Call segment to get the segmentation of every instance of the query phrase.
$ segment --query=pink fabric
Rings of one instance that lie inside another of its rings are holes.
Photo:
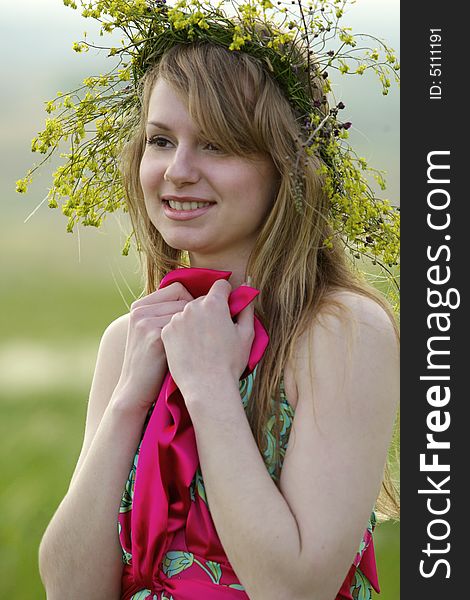
[[[356,571],[358,567],[368,580],[376,593],[380,593],[373,540],[372,533],[367,529],[363,539],[366,544],[364,549],[360,554],[358,553],[354,562],[349,571],[335,600],[354,600],[351,592],[351,588],[354,584]]]
[[[174,600],[219,600],[222,596],[227,599],[248,600],[248,596],[240,585],[221,544],[206,502],[197,494],[191,500],[189,488],[199,465],[194,430],[183,399],[169,372],[165,376],[159,395],[143,436],[136,473],[132,510],[120,515],[121,538],[132,553],[131,564],[125,564],[122,577],[122,600],[129,600],[134,594],[145,589],[150,590],[147,598],[172,596]],[[231,272],[194,268],[184,268],[170,272],[161,282],[160,289],[176,281],[182,282],[194,298],[205,295],[217,279],[229,279]],[[375,588],[379,592],[371,531],[366,531],[363,550],[357,556],[335,600],[353,600],[350,591],[357,565]],[[269,340],[266,332],[256,315],[254,321],[255,335],[244,377],[251,373],[263,355]],[[231,293],[229,299],[230,315],[235,316],[253,300],[259,292],[248,286],[241,286]],[[179,568],[173,573],[165,556],[168,551],[185,559],[186,552],[190,568]],[[206,573],[210,560],[219,563],[215,583]]]
[[[176,533],[185,528],[187,546],[195,553],[218,562],[228,563],[205,502],[195,502],[190,499],[189,488],[199,464],[194,430],[183,399],[169,371],[165,378],[154,409],[143,437],[136,476],[131,520],[132,540],[132,578],[126,572],[123,577],[124,589],[123,598],[127,598],[143,588],[178,592],[178,599],[186,597],[180,589],[173,589],[181,580],[164,577],[161,568],[161,563]],[[232,272],[203,269],[188,268],[171,271],[161,282],[160,289],[176,281],[181,282],[194,298],[206,294],[217,279],[228,279]],[[268,342],[268,335],[256,315],[254,321],[255,335],[244,377],[251,373],[263,355]],[[241,286],[230,294],[229,301],[230,315],[235,316],[251,302],[259,292],[248,286]],[[212,593],[219,594],[224,588],[227,597],[241,598],[242,592],[217,586]],[[212,592],[204,592],[205,596],[210,599]],[[184,588],[193,584],[187,581]],[[207,576],[204,589],[208,587]]]

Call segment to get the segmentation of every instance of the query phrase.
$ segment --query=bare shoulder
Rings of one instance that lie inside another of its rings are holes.
[[[312,323],[312,327],[324,327],[327,325],[332,328],[344,326],[344,322],[349,318],[352,323],[366,325],[375,329],[380,332],[385,332],[394,333],[394,328],[390,317],[382,306],[371,297],[352,291],[344,289],[338,289],[329,293],[322,308],[317,316],[316,322]]]
[[[395,390],[399,380],[399,344],[395,329],[390,316],[382,306],[372,298],[348,291],[340,291],[334,293],[308,329],[299,340],[296,358],[297,373],[296,383],[299,393],[299,398],[306,402],[313,396],[311,390],[312,384],[317,390],[317,401],[321,406],[323,398],[329,398],[327,405],[331,406],[332,397],[345,398],[358,390],[362,390],[361,398],[356,400],[356,406],[363,405],[364,410],[368,408],[367,404],[377,403],[379,395],[375,389],[388,385]],[[385,403],[387,395],[382,395]]]
[[[89,396],[83,445],[72,480],[78,472],[91,444],[120,377],[124,358],[129,320],[129,313],[125,313],[110,323],[105,330],[100,341],[94,373]]]
[[[341,584],[360,543],[370,513],[379,492],[388,449],[392,435],[399,398],[399,358],[397,338],[393,324],[386,310],[374,300],[356,293],[341,291],[328,298],[319,313],[299,340],[295,351],[294,378],[297,395],[297,405],[280,478],[280,489],[297,520],[304,554],[310,564],[317,564],[325,582],[332,582],[327,597],[332,597]]]
[[[127,337],[130,313],[127,313],[117,318],[108,325],[103,334],[101,339],[98,358],[102,355],[101,358],[108,362],[110,367],[112,368],[117,366],[122,367],[122,359],[124,354]]]
[[[129,321],[129,312],[112,321],[103,333],[99,347],[97,359],[90,393],[89,404],[89,416],[102,418],[101,417],[119,380],[123,363],[127,337],[127,333]]]
[[[316,348],[320,348],[322,356],[325,357],[325,350],[329,347],[337,353],[354,346],[360,352],[360,344],[365,349],[380,342],[391,349],[398,353],[398,340],[395,326],[391,317],[383,307],[372,298],[353,291],[340,289],[329,293],[322,304],[318,312],[302,335],[298,338],[294,352],[294,362],[306,360],[312,355],[312,351]]]
[[[396,365],[399,359],[399,347],[394,325],[389,315],[380,304],[371,298],[349,290],[338,289],[329,293],[318,313],[304,333],[297,340],[292,359],[288,361],[285,370],[286,396],[295,410],[300,395],[309,396],[305,388],[311,382],[312,376],[337,380],[340,372],[346,364],[356,364],[356,371],[359,364],[375,364],[380,359],[389,364]],[[376,359],[371,363],[371,357]]]

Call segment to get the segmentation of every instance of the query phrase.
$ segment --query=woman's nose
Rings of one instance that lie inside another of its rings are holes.
[[[168,165],[165,171],[164,179],[171,182],[176,186],[181,186],[187,183],[196,183],[200,178],[200,172],[194,155],[189,148],[179,145],[174,152],[170,154],[171,157]]]

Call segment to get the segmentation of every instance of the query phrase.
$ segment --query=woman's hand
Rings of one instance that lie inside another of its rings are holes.
[[[189,302],[193,301],[193,297],[181,283],[175,282],[132,303],[130,313],[125,352],[122,370],[117,388],[126,391],[125,397],[131,399],[144,409],[148,409],[155,400],[159,392],[167,366],[165,352],[161,338],[162,330],[171,320],[174,316],[182,311]]]
[[[161,335],[170,372],[185,399],[187,406],[191,398],[191,392],[206,387],[220,386],[231,379],[238,385],[238,381],[247,365],[254,336],[254,307],[252,302],[238,315],[235,324],[231,318],[228,303],[231,286],[226,280],[218,280],[213,285],[206,296],[202,296],[187,304],[182,312],[178,312],[163,329]]]

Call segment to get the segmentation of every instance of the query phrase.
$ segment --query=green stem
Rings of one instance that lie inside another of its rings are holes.
[[[202,563],[195,558],[194,559],[194,563],[197,563],[208,575],[212,581],[212,582],[216,584],[218,583],[215,579],[212,573],[207,569],[205,567]]]

